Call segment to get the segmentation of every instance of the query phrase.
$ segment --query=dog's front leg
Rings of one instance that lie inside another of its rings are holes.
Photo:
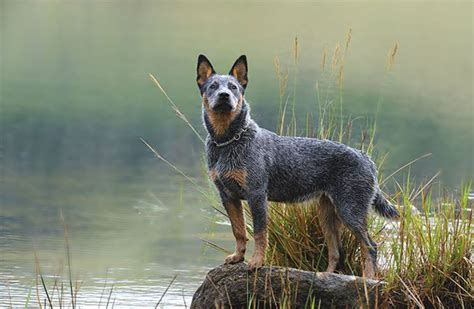
[[[246,243],[248,240],[246,233],[245,218],[244,218],[242,205],[240,200],[237,199],[233,200],[228,200],[223,203],[228,215],[231,225],[234,236],[236,240],[236,247],[234,253],[226,257],[225,264],[233,264],[238,263],[243,261],[246,249]]]
[[[253,270],[260,267],[264,265],[265,252],[267,245],[267,198],[265,193],[253,195],[247,199],[249,204],[252,216],[253,221],[253,225],[255,245],[253,254],[251,258],[248,263],[249,269]]]

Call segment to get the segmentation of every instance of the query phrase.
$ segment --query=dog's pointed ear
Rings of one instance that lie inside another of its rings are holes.
[[[201,54],[198,56],[197,69],[197,78],[196,78],[198,86],[201,90],[202,87],[205,83],[212,75],[216,73],[207,57]]]
[[[231,75],[235,77],[244,89],[246,88],[248,82],[248,78],[247,76],[248,70],[247,59],[245,55],[242,55],[236,60],[228,74]]]

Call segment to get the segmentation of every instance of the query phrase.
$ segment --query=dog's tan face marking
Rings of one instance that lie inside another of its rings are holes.
[[[236,110],[225,113],[221,113],[213,111],[210,107],[207,99],[205,94],[203,94],[202,99],[203,104],[205,111],[208,116],[211,125],[214,131],[217,135],[221,135],[225,133],[229,126],[235,118],[239,115],[242,108],[243,102],[243,97],[241,94],[236,108]]]
[[[235,170],[230,170],[224,173],[224,177],[231,179],[238,183],[241,188],[246,188],[247,186],[247,171],[244,169],[233,169]]]

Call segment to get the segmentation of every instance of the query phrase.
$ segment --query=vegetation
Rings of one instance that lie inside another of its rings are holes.
[[[473,237],[472,210],[468,196],[471,189],[471,183],[464,184],[458,193],[450,193],[434,186],[435,175],[425,182],[418,184],[410,177],[409,168],[415,162],[430,155],[426,154],[409,162],[385,178],[381,172],[379,182],[386,192],[391,192],[389,199],[399,206],[401,217],[400,222],[389,222],[373,217],[369,223],[369,231],[379,246],[379,277],[385,281],[383,296],[378,305],[382,307],[392,306],[411,307],[471,307],[474,303],[472,245]],[[356,126],[358,119],[343,119],[343,89],[345,56],[350,51],[351,31],[349,31],[345,44],[336,46],[331,57],[325,49],[321,59],[322,82],[316,83],[317,99],[319,104],[317,127],[311,126],[311,118],[307,116],[305,128],[299,130],[295,112],[297,74],[293,78],[293,93],[289,90],[290,70],[282,68],[279,58],[275,58],[275,69],[280,88],[280,122],[277,130],[280,134],[293,135],[304,132],[307,136],[335,140],[359,149],[374,157],[380,171],[387,156],[378,154],[374,145],[376,126],[376,120],[366,121],[365,126]],[[317,216],[317,200],[298,205],[279,203],[269,203],[269,246],[266,256],[266,265],[291,267],[313,271],[324,271],[327,266],[327,250]],[[361,260],[358,242],[348,231],[343,232],[342,241],[346,256],[343,273],[361,275]],[[388,52],[386,66],[388,75],[395,63],[399,44],[395,44]],[[150,76],[170,102],[177,115],[191,127],[190,123],[162,88],[156,78]],[[293,67],[291,73],[297,73],[298,57],[298,41],[295,37],[293,53]],[[291,301],[287,295],[282,295],[280,304],[291,308]],[[250,211],[246,206],[248,232],[252,235]],[[402,183],[396,181],[393,176],[405,171]],[[215,203],[216,197],[213,192],[205,193],[201,192]],[[147,144],[159,158],[176,168]],[[357,140],[353,133],[358,129],[360,133]],[[209,243],[213,247],[226,251],[215,244]],[[313,300],[312,307],[317,307]]]
[[[433,176],[429,181],[418,185],[412,181],[408,172],[403,185],[393,180],[395,188],[387,191],[392,193],[390,197],[396,205],[400,205],[401,219],[398,223],[385,222],[377,217],[371,220],[369,229],[380,247],[379,252],[380,275],[387,283],[384,293],[383,305],[430,306],[468,306],[473,304],[472,241],[473,230],[471,209],[469,204],[468,195],[471,189],[471,183],[465,184],[457,195],[445,192],[433,191],[432,184],[437,175]],[[327,254],[323,236],[317,217],[317,200],[301,206],[272,203],[269,208],[269,248],[266,259],[268,264],[314,271],[324,271],[327,266]],[[343,50],[336,45],[325,84],[339,89],[336,100],[330,101],[328,94],[330,89],[326,89],[326,93],[317,86],[319,109],[318,127],[316,131],[306,128],[307,135],[320,138],[327,138],[343,142],[374,156],[374,141],[376,122],[361,132],[359,141],[355,143],[352,137],[353,120],[344,121],[342,117],[343,94],[342,90],[345,56],[350,48],[351,34],[350,30]],[[360,254],[358,242],[347,230],[343,233],[342,241],[346,256],[344,273],[362,275]],[[280,116],[280,132],[292,133],[296,131],[296,123],[293,116],[289,124],[285,123],[286,106],[284,104]],[[282,74],[280,66],[276,65],[280,83],[280,98],[285,97],[288,74]],[[399,44],[396,43],[387,55],[387,70],[392,69]],[[387,182],[397,173],[423,157],[421,156],[385,178],[381,174],[379,182],[387,187]],[[325,51],[321,61],[322,72],[326,69],[327,56]],[[383,156],[381,160],[376,160],[380,169],[387,156]],[[297,41],[295,41],[295,65],[297,62]],[[249,211],[246,216],[250,219]]]

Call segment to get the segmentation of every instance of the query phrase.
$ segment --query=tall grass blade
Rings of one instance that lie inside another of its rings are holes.
[[[155,308],[156,309],[159,305],[168,291],[172,284],[173,284],[177,277],[177,275],[174,275],[174,276],[167,287],[164,292],[161,296],[156,305]]]
[[[106,309],[108,308],[110,302],[111,296],[113,292],[114,286],[112,285],[110,290],[109,293],[106,305]]]
[[[403,165],[392,173],[383,179],[380,183],[380,185],[382,185],[388,180],[401,171],[408,167],[409,167],[416,162],[420,160],[428,157],[432,155],[432,153],[426,153],[414,159]]]
[[[25,309],[28,308],[29,308],[29,304],[30,300],[33,287],[31,286],[30,286],[27,296],[24,307]]]
[[[34,253],[36,269],[39,276],[40,277],[42,286],[47,298],[50,308],[53,308],[50,296],[44,280],[44,278],[42,274],[39,262],[36,251]]]
[[[200,187],[198,183],[194,180],[188,176],[180,169],[175,165],[159,154],[157,150],[152,147],[149,143],[142,138],[139,139],[155,154],[155,156],[164,162],[173,169],[198,188],[201,194],[206,195],[206,193],[200,189]]]
[[[63,214],[61,209],[60,214],[60,219],[63,226],[65,243],[66,257],[68,270],[69,280],[69,284],[71,300],[71,305],[73,309],[74,309],[76,305],[75,300],[75,295],[73,287],[72,276],[71,256],[70,251],[68,232],[67,225],[64,218]]]
[[[203,144],[206,144],[204,140],[191,123],[187,118],[180,110],[176,104],[174,102],[168,95],[159,82],[152,74],[148,74],[150,78],[165,96],[170,104],[172,108],[180,119],[184,121],[200,140]]]

